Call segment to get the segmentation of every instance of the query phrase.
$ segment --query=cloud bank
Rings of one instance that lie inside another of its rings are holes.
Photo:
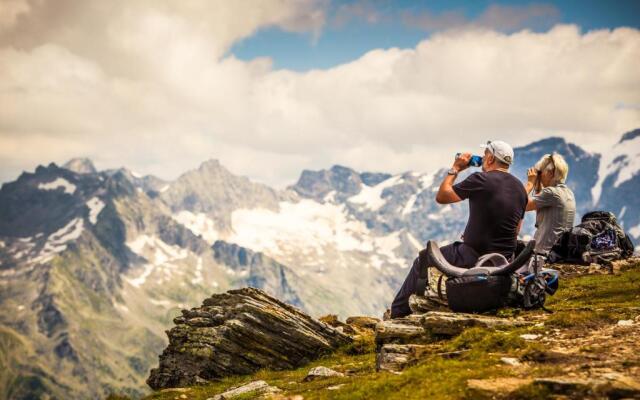
[[[319,34],[326,22],[326,1],[282,1],[278,0],[217,2],[39,1],[2,0],[0,7],[0,163],[3,182],[15,178],[19,172],[50,161],[63,162],[72,156],[90,156],[100,168],[123,166],[169,179],[207,159],[216,157],[233,171],[276,186],[293,182],[303,168],[322,168],[338,162],[363,170],[426,171],[448,165],[455,151],[472,150],[488,139],[503,139],[517,145],[558,134],[594,150],[615,141],[622,132],[640,126],[640,31],[628,28],[583,32],[576,26],[558,25],[541,34],[525,30],[504,34],[488,28],[489,22],[433,34],[412,49],[377,49],[347,64],[303,73],[273,69],[270,58],[241,61],[228,52],[232,44],[266,27]],[[481,20],[501,21],[487,10]]]

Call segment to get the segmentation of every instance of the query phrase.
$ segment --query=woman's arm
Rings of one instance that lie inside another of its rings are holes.
[[[529,194],[534,189],[536,182],[538,178],[538,171],[534,168],[529,168],[527,172],[527,182],[524,184],[526,193]]]
[[[532,211],[537,210],[537,206],[535,200],[531,198],[528,198],[528,201],[526,206],[525,211]]]
[[[538,171],[534,168],[529,168],[527,172],[527,181],[524,185],[527,196],[531,193],[534,188],[536,184],[536,180],[538,179]],[[535,200],[529,197],[525,210],[528,211],[533,211],[537,209],[536,205]]]

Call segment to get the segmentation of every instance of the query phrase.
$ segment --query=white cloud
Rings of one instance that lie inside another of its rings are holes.
[[[364,169],[397,172],[411,169],[426,171],[448,164],[456,151],[477,149],[477,143],[499,138],[520,145],[549,135],[562,135],[592,150],[615,141],[622,132],[640,126],[640,110],[626,105],[640,105],[640,31],[628,28],[581,33],[576,26],[557,26],[546,33],[518,32],[511,34],[472,29],[436,34],[412,49],[375,50],[354,61],[329,69],[302,73],[274,69],[267,58],[244,62],[227,53],[232,44],[263,27],[277,25],[289,30],[317,32],[324,22],[324,2],[274,2],[187,3],[135,2],[111,9],[102,2],[86,2],[63,24],[42,24],[47,13],[32,6],[29,15],[0,38],[0,154],[4,181],[15,178],[19,171],[52,161],[61,163],[78,154],[89,155],[100,168],[126,165],[138,171],[171,178],[209,158],[218,158],[234,172],[279,185],[293,182],[303,168],[316,168],[338,163]]]

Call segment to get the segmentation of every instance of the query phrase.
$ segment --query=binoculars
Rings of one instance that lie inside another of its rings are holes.
[[[468,165],[472,167],[477,167],[481,166],[483,161],[483,156],[473,155],[472,156],[469,161],[469,163]],[[461,154],[462,153],[457,153],[455,158],[459,158]]]

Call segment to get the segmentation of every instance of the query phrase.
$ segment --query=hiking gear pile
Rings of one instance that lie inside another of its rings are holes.
[[[550,251],[548,257],[548,262],[559,263],[568,263],[586,265],[592,263],[607,264],[615,260],[628,258],[633,255],[634,246],[629,237],[619,225],[614,214],[606,211],[592,211],[583,216],[580,224],[562,233]]]
[[[434,267],[440,271],[445,279],[446,297],[449,306],[453,311],[472,313],[483,312],[498,309],[505,306],[512,306],[526,309],[543,308],[547,295],[553,295],[559,286],[559,274],[556,270],[544,269],[544,256],[534,254],[535,241],[531,240],[527,245],[510,263],[503,255],[494,253],[481,256],[473,267],[469,268],[456,267],[448,263],[435,242],[429,241],[426,248],[421,255],[427,267]],[[441,282],[442,278],[438,281],[438,295],[442,298]],[[423,294],[425,286],[419,286],[419,294]]]

